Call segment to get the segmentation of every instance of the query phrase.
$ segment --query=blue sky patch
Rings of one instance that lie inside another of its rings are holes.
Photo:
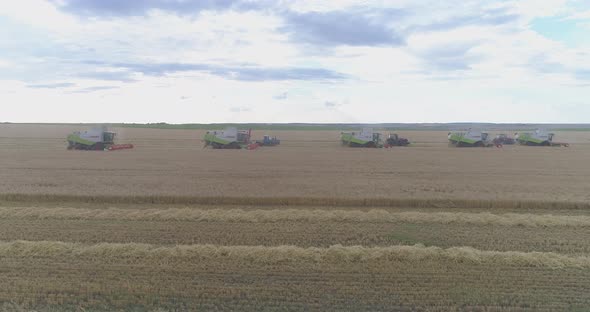
[[[588,44],[590,43],[589,35],[590,27],[583,25],[584,22],[590,23],[590,21],[583,21],[554,16],[555,17],[548,17],[536,18],[530,23],[531,29],[549,39],[563,43],[570,47],[577,47]]]

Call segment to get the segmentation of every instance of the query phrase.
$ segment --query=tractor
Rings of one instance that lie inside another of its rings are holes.
[[[468,130],[467,132],[449,132],[448,135],[449,145],[457,147],[487,147],[494,146],[488,140],[488,133],[483,132],[479,131]]]
[[[510,137],[506,134],[499,134],[494,138],[493,143],[496,145],[512,145],[516,143],[515,139]]]
[[[359,132],[341,132],[341,141],[343,145],[350,147],[382,148],[383,146],[380,133],[374,132],[372,128],[364,128]]]
[[[402,146],[406,146],[410,144],[409,140],[408,139],[399,137],[398,134],[394,133],[390,133],[387,138],[386,141],[385,147]]]
[[[257,144],[260,146],[275,146],[280,144],[280,141],[276,136],[264,135],[263,140],[257,140],[256,143]]]
[[[549,133],[543,130],[538,129],[533,132],[515,133],[515,138],[518,143],[522,145],[533,146],[562,146],[567,147],[570,145],[567,143],[563,143],[553,142],[554,133]]]
[[[133,144],[114,144],[114,140],[116,133],[108,131],[106,127],[101,127],[99,128],[93,128],[89,130],[78,131],[68,135],[67,140],[68,144],[67,149],[70,150],[116,150],[133,148]]]
[[[210,146],[214,149],[240,149],[244,148],[248,149],[252,149],[254,144],[251,143],[251,129],[247,130],[239,130],[234,127],[229,127],[224,130],[220,131],[208,131],[205,135],[203,140],[205,143],[204,147]]]

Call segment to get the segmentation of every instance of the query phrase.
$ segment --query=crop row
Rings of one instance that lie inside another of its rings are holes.
[[[518,200],[490,200],[468,199],[434,199],[370,198],[315,197],[255,197],[201,196],[197,197],[185,196],[169,196],[163,195],[151,196],[147,195],[129,196],[89,195],[41,194],[7,193],[1,193],[0,202],[42,203],[46,204],[53,203],[89,203],[112,204],[163,204],[186,205],[231,205],[282,206],[315,206],[338,207],[400,207],[423,208],[473,208],[496,209],[549,209],[553,210],[568,209],[585,210],[590,209],[590,203],[586,202]]]
[[[92,220],[27,219],[0,218],[0,236],[4,241],[25,240],[37,241],[44,240],[94,244],[103,242],[120,243],[132,242],[162,245],[190,244],[237,245],[261,245],[270,246],[293,245],[303,247],[325,247],[336,244],[348,246],[360,245],[369,247],[397,245],[413,245],[421,243],[428,246],[437,246],[447,248],[455,246],[468,246],[483,250],[514,251],[539,251],[578,255],[590,255],[590,247],[586,239],[590,236],[590,227],[540,227],[445,223],[378,223],[356,222],[296,222],[288,221],[259,223],[251,222],[215,222],[165,221]]]
[[[343,257],[342,247],[323,248],[330,251],[331,257],[299,261],[300,257],[293,261],[273,257],[271,262],[259,248],[251,248],[246,253],[239,247],[219,249],[215,246],[206,246],[216,254],[207,258],[182,255],[162,257],[168,249],[157,251],[158,260],[138,246],[118,245],[136,251],[114,256],[97,245],[73,245],[75,249],[90,247],[95,251],[73,256],[58,252],[60,248],[57,242],[49,251],[8,256],[2,255],[3,264],[0,273],[0,301],[11,301],[31,309],[38,306],[58,305],[61,312],[70,304],[73,310],[150,310],[147,307],[182,310],[404,310],[450,310],[462,306],[469,310],[520,310],[525,309],[544,310],[569,310],[588,306],[590,302],[587,286],[590,281],[590,271],[585,267],[570,266],[556,267],[520,265],[495,258],[481,262],[466,260],[461,257],[443,258],[436,256],[417,260],[413,257],[405,259],[368,260]]]
[[[453,247],[445,249],[437,247],[426,247],[422,245],[377,247],[349,246],[334,245],[327,248],[286,246],[269,247],[265,246],[227,246],[205,245],[178,245],[173,247],[133,243],[103,243],[91,245],[53,241],[14,241],[10,242],[0,242],[0,256],[7,257],[99,258],[107,262],[120,260],[129,263],[134,263],[146,261],[156,263],[172,261],[185,262],[223,259],[249,263],[273,264],[284,263],[352,263],[362,262],[373,263],[417,262],[434,260],[485,265],[494,264],[533,267],[549,267],[553,268],[568,267],[590,267],[590,257],[582,256],[571,256],[548,252],[514,252],[484,251],[466,247]]]
[[[141,221],[187,221],[210,222],[279,222],[283,221],[302,222],[362,222],[385,223],[401,222],[418,223],[464,223],[468,224],[520,226],[565,226],[586,227],[590,226],[590,216],[543,215],[508,213],[504,214],[453,212],[391,212],[382,209],[360,210],[294,209],[274,209],[270,210],[262,209],[247,210],[239,209],[198,209],[194,208],[134,209],[109,208],[105,209],[71,208],[5,207],[0,207],[0,218],[62,219],[69,220],[118,220]]]

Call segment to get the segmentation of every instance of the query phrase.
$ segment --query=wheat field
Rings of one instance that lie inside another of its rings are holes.
[[[136,149],[111,152],[66,151],[64,137],[77,126],[0,124],[0,310],[34,311],[216,311],[315,311],[468,310],[472,311],[585,310],[590,306],[590,149],[590,132],[557,132],[556,140],[572,143],[569,148],[507,146],[503,148],[459,149],[447,147],[445,131],[402,131],[414,144],[408,148],[380,149],[347,149],[338,144],[338,131],[273,131],[282,141],[282,146],[251,151],[202,149],[201,130],[115,129],[119,142],[134,143]],[[256,138],[266,133],[257,131]]]

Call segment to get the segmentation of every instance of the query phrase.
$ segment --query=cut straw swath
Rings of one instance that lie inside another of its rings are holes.
[[[313,209],[295,209],[291,208],[275,209],[201,209],[195,208],[133,209],[111,208],[104,209],[72,208],[6,207],[0,207],[0,218],[76,220],[117,220],[140,221],[184,221],[207,222],[351,222],[392,223],[399,222],[422,223],[445,223],[515,226],[565,226],[586,227],[590,226],[590,216],[580,216],[525,214],[514,213],[498,214],[486,213],[446,212],[392,212],[382,209],[361,210]]]
[[[561,268],[569,267],[590,268],[590,258],[585,256],[570,256],[549,252],[516,252],[484,251],[468,247],[454,247],[445,249],[437,247],[426,247],[421,245],[377,247],[349,246],[334,245],[326,248],[287,246],[270,247],[266,246],[239,246],[193,245],[164,246],[133,243],[122,244],[116,243],[103,243],[92,245],[54,241],[14,241],[10,242],[0,242],[0,257],[32,257],[90,259],[101,262],[149,263],[156,264],[175,262],[210,261],[236,261],[260,265],[277,264],[325,263],[331,264],[356,263],[383,263],[410,262],[414,263],[439,262],[463,263],[478,265],[492,265]]]

